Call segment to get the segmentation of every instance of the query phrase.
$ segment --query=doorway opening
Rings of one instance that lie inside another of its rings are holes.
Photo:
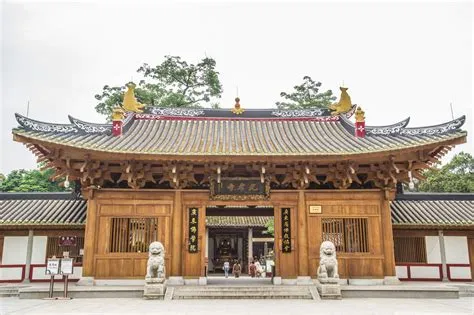
[[[262,280],[267,279],[270,283],[274,272],[275,259],[274,250],[274,237],[270,230],[274,220],[274,208],[270,206],[233,206],[210,206],[206,208],[207,249],[206,254],[208,283],[218,279],[225,279],[224,268],[227,262],[229,266],[229,273],[227,279],[249,279],[253,278]],[[234,264],[239,264],[241,272],[237,278],[233,270]]]

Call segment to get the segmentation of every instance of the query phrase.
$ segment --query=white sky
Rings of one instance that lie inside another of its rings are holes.
[[[452,101],[455,117],[467,114],[468,143],[457,147],[455,153],[462,150],[473,153],[473,134],[472,26],[473,8],[471,2],[444,3],[296,2],[196,2],[128,2],[113,1],[93,2],[2,2],[2,92],[0,173],[8,174],[12,169],[36,167],[34,156],[23,145],[12,141],[11,129],[18,126],[13,113],[26,114],[27,101],[31,101],[29,118],[50,122],[68,123],[67,114],[90,122],[102,122],[104,117],[96,113],[94,95],[100,92],[104,84],[121,85],[132,79],[139,80],[136,70],[144,61],[155,66],[168,54],[181,56],[189,62],[196,62],[206,55],[215,59],[224,91],[221,101],[221,107],[232,107],[237,85],[242,106],[246,108],[272,108],[281,91],[289,91],[307,75],[323,83],[322,90],[331,89],[339,96],[339,86],[343,81],[348,88],[353,102],[364,107],[367,125],[381,125],[395,123],[411,115],[410,126],[432,125],[451,120],[450,105]]]

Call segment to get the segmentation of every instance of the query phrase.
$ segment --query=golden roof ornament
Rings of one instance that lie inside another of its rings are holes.
[[[347,92],[348,88],[344,87],[340,87],[341,93],[340,99],[339,102],[333,104],[328,107],[330,109],[335,110],[331,113],[333,116],[348,112],[352,107],[352,104],[351,99],[348,93]]]
[[[231,110],[234,114],[239,115],[245,112],[245,110],[241,108],[240,103],[239,104],[240,100],[240,99],[241,98],[237,97],[236,96],[235,101],[236,102],[233,109]]]
[[[130,112],[141,113],[143,112],[142,108],[144,108],[144,105],[138,102],[135,96],[134,92],[136,85],[132,82],[131,82],[126,85],[128,89],[127,90],[124,94],[122,107],[125,111]]]
[[[120,107],[118,106],[114,108],[112,114],[112,121],[122,121],[124,119],[125,113],[123,109]]]
[[[357,107],[357,110],[355,112],[355,116],[356,122],[365,122],[365,111],[362,110],[361,107]]]

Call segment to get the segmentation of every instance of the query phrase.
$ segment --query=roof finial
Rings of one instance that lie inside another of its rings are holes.
[[[136,86],[134,82],[130,82],[125,86],[127,86],[127,90],[124,94],[123,100],[123,104],[122,106],[125,111],[132,112],[141,113],[143,112],[142,107],[143,109],[144,105],[138,102],[135,96],[135,95],[134,91]]]
[[[344,87],[340,86],[341,94],[339,102],[333,104],[328,107],[330,109],[335,110],[331,113],[333,116],[345,113],[351,110],[352,106],[351,98],[347,92],[348,88]]]
[[[238,115],[242,114],[245,110],[241,108],[240,103],[240,99],[241,98],[237,97],[235,99],[236,104],[235,102],[234,108],[231,110],[234,114]]]

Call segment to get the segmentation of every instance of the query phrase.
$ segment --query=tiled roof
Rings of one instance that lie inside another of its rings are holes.
[[[206,219],[206,226],[209,227],[265,227],[265,224],[269,221],[274,219],[270,216],[207,216]]]
[[[409,194],[399,195],[391,204],[392,222],[394,226],[433,226],[431,227],[447,226],[474,227],[474,194]]]
[[[1,214],[0,219],[0,225],[56,225],[61,226],[84,225],[86,220],[86,210],[87,204],[85,200],[79,199],[73,199],[73,195],[69,193],[0,193]]]
[[[130,114],[124,123],[126,127],[123,136],[115,137],[104,131],[107,125],[89,124],[70,117],[72,123],[67,125],[52,124],[35,121],[17,114],[17,119],[21,126],[13,130],[14,134],[25,137],[32,142],[39,141],[71,147],[105,152],[162,155],[209,156],[229,155],[238,156],[285,156],[289,155],[300,156],[353,155],[374,152],[398,150],[447,141],[465,137],[467,133],[459,129],[465,121],[465,116],[442,125],[418,128],[405,128],[408,120],[390,126],[378,127],[367,126],[367,136],[363,138],[354,137],[354,125],[344,116],[319,116],[310,111],[285,111],[269,110],[249,111],[238,117],[222,117],[222,110],[218,111],[207,110],[206,116],[200,117],[199,111],[190,113],[170,110],[157,112],[163,114]]]

